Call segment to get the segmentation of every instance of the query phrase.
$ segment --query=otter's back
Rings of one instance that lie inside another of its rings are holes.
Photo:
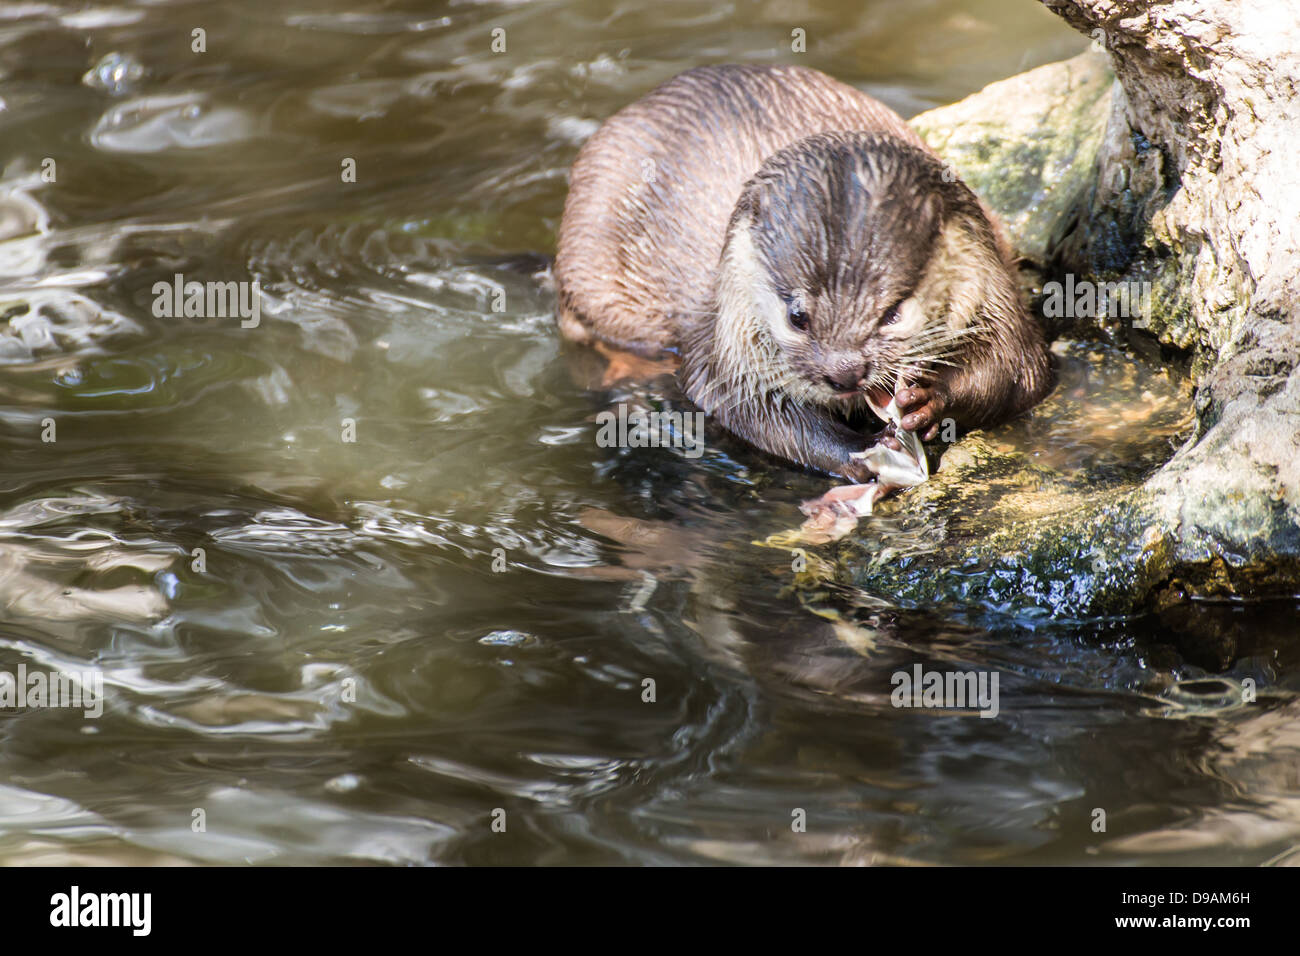
[[[571,170],[571,183],[559,232],[555,269],[559,296],[559,317],[564,334],[581,341],[600,340],[649,354],[677,345],[682,323],[710,308],[714,272],[723,246],[727,223],[744,184],[773,152],[818,132],[859,130],[889,132],[922,149],[928,148],[897,114],[874,99],[815,70],[795,66],[765,67],[729,65],[695,68],[672,79],[609,118],[582,148]]]

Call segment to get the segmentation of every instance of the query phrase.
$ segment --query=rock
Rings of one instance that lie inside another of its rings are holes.
[[[989,432],[973,432],[944,452],[937,472],[925,483],[879,505],[877,520],[866,522],[842,545],[836,566],[819,565],[818,578],[832,577],[902,606],[980,607],[984,612],[1076,618],[1125,613],[1149,601],[1174,578],[1174,540],[1146,507],[1142,479],[1169,458],[1170,440],[1190,429],[1189,394],[1172,376],[1152,377],[1115,346],[1059,343],[1054,347],[1062,368],[1062,385],[1026,420]]]
[[[915,509],[947,539],[941,560],[921,548],[880,560],[887,542],[865,535],[844,545],[838,575],[873,590],[887,588],[903,600],[970,602],[1080,616],[1172,607],[1194,596],[1286,597],[1300,592],[1300,192],[1300,170],[1292,147],[1300,138],[1300,25],[1285,0],[1165,0],[1044,0],[1046,5],[1104,48],[1109,71],[1096,50],[990,86],[957,104],[917,116],[916,128],[1005,221],[1018,251],[1050,277],[1151,282],[1150,310],[1137,323],[1094,318],[1083,325],[1188,368],[1194,388],[1189,433],[1177,451],[1144,479],[1127,484],[1071,482],[1068,470],[1047,471],[995,454],[978,434],[952,448],[932,482],[905,495],[899,509]],[[964,493],[989,504],[991,491],[1011,498],[1002,523],[984,522],[978,535],[955,536],[942,508],[959,507]],[[1027,511],[1035,483],[1047,488],[1048,508]],[[1009,483],[988,476],[1018,473]]]
[[[1196,377],[1196,427],[1189,441],[1136,495],[1131,505],[1172,541],[1169,586],[1191,594],[1294,595],[1300,582],[1300,328],[1300,177],[1292,148],[1300,135],[1300,23],[1282,0],[1172,0],[1156,7],[1133,0],[1046,0],[1047,5],[1079,29],[1104,42],[1120,85],[1097,159],[1095,184],[1055,254],[1063,270],[1080,272],[1119,271],[1124,278],[1153,278],[1156,291],[1148,330],[1167,346],[1192,352]]]
[[[958,103],[921,113],[910,121],[920,135],[999,216],[1014,237],[1017,251],[1039,269],[1045,266],[1059,238],[1054,235],[1090,192],[1095,178],[1095,163],[1112,107],[1115,84],[1106,56],[1092,50],[1066,61],[1049,64],[989,86]]]

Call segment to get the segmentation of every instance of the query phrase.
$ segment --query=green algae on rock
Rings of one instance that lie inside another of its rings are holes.
[[[998,429],[967,434],[943,454],[939,468],[929,481],[877,506],[881,520],[860,525],[856,535],[841,542],[831,578],[904,605],[946,604],[1018,615],[1042,612],[1073,618],[1123,614],[1144,601],[1172,574],[1173,543],[1143,496],[1143,481],[1166,461],[1174,445],[1190,428],[1191,417],[1185,383],[1176,374],[1153,374],[1115,345],[1059,342],[1054,347],[1062,370],[1058,389],[1026,419]]]
[[[1115,84],[1105,55],[1090,50],[1071,59],[1046,65],[996,83],[957,103],[922,113],[910,121],[919,134],[1000,217],[1014,238],[1017,252],[1041,268],[1047,263],[1061,227],[1092,186],[1096,156],[1101,145]]]

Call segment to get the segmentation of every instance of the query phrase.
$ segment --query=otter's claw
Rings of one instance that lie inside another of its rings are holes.
[[[910,386],[899,389],[894,398],[898,408],[903,414],[899,424],[902,429],[919,435],[924,441],[932,440],[938,433],[945,404],[943,397],[937,389],[917,386]]]

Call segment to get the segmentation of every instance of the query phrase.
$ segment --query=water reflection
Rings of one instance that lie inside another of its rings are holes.
[[[408,4],[365,13],[331,2],[310,10],[266,1],[205,6],[206,53],[191,52],[194,8],[157,3],[86,11],[49,2],[0,12],[0,67],[5,71],[0,223],[0,669],[102,670],[107,704],[98,721],[53,707],[0,710],[0,856],[6,863],[1050,862],[1293,862],[1295,837],[1295,606],[1192,606],[1138,620],[1073,623],[898,606],[888,596],[799,589],[786,554],[752,544],[799,519],[795,506],[825,483],[771,466],[717,435],[695,462],[669,449],[598,449],[593,416],[610,400],[672,401],[664,382],[608,394],[593,387],[584,355],[558,343],[544,274],[574,152],[600,119],[662,79],[698,62],[786,60],[792,22],[809,32],[809,62],[912,113],[1083,45],[1036,5],[995,2],[638,4]],[[1090,431],[1114,378],[1079,359],[1054,410],[1001,440],[1031,444],[1056,465],[1121,483],[1176,428],[1180,405],[1152,430]],[[890,675],[915,666],[998,671],[1001,710],[994,720],[892,708]],[[156,318],[151,288],[179,273],[198,281],[259,281],[262,324]],[[927,530],[886,516],[873,532],[894,546]],[[1227,707],[1228,691],[1252,680],[1259,703]],[[490,29],[507,29],[507,52],[492,53]],[[1105,835],[1090,827],[1097,806],[1110,814]],[[494,810],[506,811],[506,834],[491,832]]]

